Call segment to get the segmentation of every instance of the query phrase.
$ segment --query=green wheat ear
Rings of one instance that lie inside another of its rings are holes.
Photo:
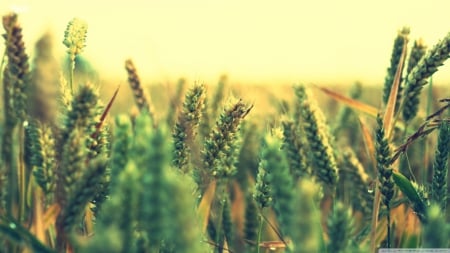
[[[388,68],[384,86],[383,101],[385,105],[388,101],[391,89],[399,63],[400,63],[401,57],[403,50],[404,45],[408,42],[408,36],[411,30],[407,27],[403,27],[399,32],[394,42],[390,63],[390,67]],[[399,89],[399,94],[401,94]],[[403,72],[403,67],[402,70]]]
[[[292,224],[290,225],[292,233],[291,234],[291,238],[294,245],[293,252],[305,253],[314,252],[326,252],[326,250],[320,246],[323,242],[321,226],[320,201],[322,197],[322,190],[320,186],[311,180],[307,179],[300,179],[295,189],[294,210],[294,214]]]
[[[97,117],[98,95],[97,90],[93,86],[88,84],[81,87],[77,94],[73,98],[64,118],[63,127],[59,141],[59,145],[63,145],[66,140],[67,140],[74,129],[78,128],[82,130],[82,131],[86,131],[88,135],[92,133],[93,122],[96,122]]]
[[[111,182],[110,184],[113,191],[117,183],[119,176],[126,166],[129,160],[132,141],[133,134],[132,131],[132,125],[131,121],[129,117],[125,115],[118,115],[115,119],[114,139],[112,143],[111,158],[111,164],[110,162],[111,170]]]
[[[423,40],[421,39],[419,39],[415,41],[409,55],[409,59],[408,60],[406,73],[407,73],[408,76],[414,68],[426,53],[426,46]]]
[[[328,224],[328,233],[330,240],[328,246],[329,252],[348,252],[350,244],[350,240],[352,235],[354,226],[354,222],[351,210],[344,206],[341,202],[337,202],[334,206],[331,214],[328,219],[327,226]]]
[[[257,241],[258,231],[258,208],[256,202],[251,193],[247,193],[246,196],[245,218],[244,234],[246,239],[250,241]],[[253,247],[248,247],[251,248]]]
[[[294,114],[301,117],[301,124],[303,131],[301,132],[306,135],[313,160],[313,166],[312,171],[324,185],[328,186],[331,190],[335,189],[338,178],[338,170],[336,161],[330,141],[330,138],[323,114],[312,98],[308,90],[302,85],[298,85],[294,87],[295,94],[297,98],[297,112]]]
[[[450,131],[448,122],[443,121],[440,126],[438,141],[435,153],[435,160],[433,165],[433,169],[432,192],[432,199],[440,206],[443,213],[445,213],[446,208],[448,191],[447,186],[448,165],[447,161],[450,147],[449,145],[450,137]]]
[[[390,248],[391,246],[391,231],[390,233],[391,222],[390,218],[391,204],[394,194],[394,186],[393,169],[389,167],[391,166],[390,161],[391,152],[389,146],[389,144],[384,132],[383,123],[381,116],[379,114],[377,121],[378,126],[376,133],[376,152],[377,166],[379,186],[382,197],[382,204],[386,207],[387,211],[387,247]]]
[[[162,243],[168,236],[169,230],[168,226],[170,219],[169,213],[166,207],[173,197],[169,192],[169,186],[167,182],[167,174],[166,172],[169,168],[171,157],[170,147],[166,131],[160,127],[153,130],[150,117],[145,112],[136,117],[135,136],[131,154],[141,175],[140,182],[143,189],[153,189],[151,190],[145,190],[140,197],[140,206],[138,215],[140,222],[139,226],[146,235],[146,237],[149,242],[152,252],[159,250],[163,247]]]
[[[204,85],[196,85],[187,92],[183,106],[183,108],[177,119],[172,136],[174,141],[174,156],[173,165],[177,168],[186,173],[190,171],[189,160],[190,162],[190,151],[194,143],[204,103],[205,97],[205,89]]]
[[[56,121],[58,100],[58,88],[59,76],[54,73],[61,71],[57,61],[53,53],[53,39],[51,33],[46,33],[35,43],[35,54],[33,61],[31,76],[30,98],[29,107],[32,118],[38,119],[41,123],[46,123],[50,125],[55,125]]]
[[[151,107],[150,99],[147,95],[141,83],[141,81],[133,62],[131,59],[129,59],[125,61],[125,68],[127,72],[128,76],[128,82],[130,86],[133,93],[136,104],[140,112],[145,111],[147,111],[150,117],[152,118],[153,124],[155,124],[154,120],[155,120],[153,109],[152,105]]]
[[[368,192],[368,187],[371,182],[371,179],[358,159],[355,153],[350,149],[346,149],[343,153],[343,168],[340,172],[343,179],[348,180],[349,184],[344,184],[349,187],[344,187],[344,190],[349,194],[351,203],[353,204],[355,210],[361,210],[365,215],[369,215],[372,213],[373,205],[373,193]]]
[[[139,184],[140,174],[133,161],[129,161],[116,177],[114,187],[111,191],[110,199],[106,201],[102,209],[95,226],[96,235],[86,246],[82,248],[82,252],[87,252],[91,253],[108,250],[110,252],[119,252],[123,253],[127,252],[136,253],[136,238],[135,234],[138,209],[140,205],[139,197],[142,193],[141,185]],[[110,237],[115,237],[116,241],[111,244]]]
[[[450,229],[445,219],[445,214],[441,210],[439,206],[432,204],[427,211],[427,222],[424,226],[422,235],[423,239],[423,243],[422,248],[449,248]]]
[[[61,162],[60,167],[57,171],[56,176],[56,194],[57,200],[60,206],[65,206],[68,200],[67,198],[71,195],[78,179],[80,178],[83,173],[85,169],[85,161],[87,157],[87,149],[85,146],[85,133],[78,129],[74,129],[69,136],[62,148]]]
[[[282,148],[286,153],[289,163],[291,174],[295,176],[296,179],[309,175],[309,170],[307,163],[306,164],[305,146],[302,139],[298,134],[295,126],[293,121],[289,120],[282,120],[283,132],[283,144]]]
[[[55,156],[55,141],[53,137],[53,132],[51,128],[42,124],[40,124],[36,121],[30,121],[28,125],[26,126],[25,131],[26,140],[29,140],[28,145],[30,160],[30,166],[32,167],[32,171],[36,181],[45,193],[48,194],[54,190],[55,178],[55,169],[56,165]]]
[[[419,102],[419,96],[423,87],[427,84],[428,80],[427,79],[435,73],[438,69],[450,56],[450,32],[439,42],[424,56],[421,59],[417,64],[411,71],[407,77],[405,90],[404,95],[403,104],[403,119],[407,122],[413,119],[416,115],[418,111]]]
[[[87,29],[88,28],[87,23],[77,18],[74,18],[69,22],[65,31],[63,43],[67,48],[67,52],[69,55],[71,64],[70,65],[70,71],[69,69],[70,76],[69,81],[70,79],[70,88],[73,93],[73,74],[75,67],[75,60],[76,56],[80,54],[83,50],[86,45],[86,41]]]
[[[215,127],[205,142],[203,153],[204,169],[209,171],[211,176],[215,178],[226,178],[232,176],[237,171],[233,170],[229,170],[226,166],[223,166],[226,161],[226,155],[229,150],[233,148],[233,145],[236,140],[236,136],[241,122],[248,114],[252,108],[252,105],[248,105],[241,100],[239,100],[235,103],[227,106],[220,115]]]
[[[201,252],[208,252],[208,245],[202,242],[203,236],[199,228],[199,219],[197,216],[195,206],[195,199],[192,194],[192,190],[195,188],[195,184],[190,176],[181,174],[176,171],[168,171],[167,176],[167,186],[169,190],[168,194],[173,197],[171,198],[166,206],[170,219],[170,221],[168,225],[169,231],[167,240],[168,248],[172,248],[174,252],[194,253]],[[182,228],[184,232],[180,233],[180,228]]]
[[[71,191],[68,194],[66,203],[62,207],[61,211],[57,218],[56,225],[58,229],[57,246],[60,251],[65,247],[64,242],[69,238],[65,237],[70,234],[74,228],[74,227],[80,220],[86,206],[92,199],[95,193],[97,184],[100,183],[107,167],[106,165],[107,161],[106,157],[99,157],[90,162],[88,166],[74,184]]]
[[[281,231],[286,235],[294,233],[289,229],[292,222],[293,214],[294,185],[294,181],[289,169],[289,165],[286,157],[284,153],[281,149],[282,145],[282,135],[281,128],[278,132],[280,136],[275,136],[267,135],[264,140],[265,148],[263,145],[263,153],[265,153],[266,157],[261,157],[267,161],[267,170],[270,170],[269,184],[271,187],[273,198],[273,206],[280,224]],[[274,130],[274,135],[277,135],[276,130]]]
[[[16,14],[10,14],[3,17],[3,25],[6,32],[4,36],[6,45],[6,53],[8,60],[5,70],[5,75],[11,83],[11,97],[17,119],[21,122],[25,121],[27,116],[27,95],[29,87],[30,77],[30,73],[28,60],[28,56],[25,51],[25,46],[23,40],[22,29],[20,25]]]

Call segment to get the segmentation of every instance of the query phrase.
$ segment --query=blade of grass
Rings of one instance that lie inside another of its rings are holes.
[[[43,242],[47,241],[46,240],[45,231],[43,220],[43,209],[42,192],[41,188],[37,187],[36,188],[33,192],[34,202],[33,200],[34,209],[33,214],[33,218],[34,234],[36,235],[37,239]]]
[[[33,252],[50,253],[56,253],[50,249],[41,242],[35,237],[25,228],[19,223],[11,219],[7,219],[7,224],[0,224],[0,233],[9,238],[18,244],[26,245],[30,247]]]
[[[113,104],[118,94],[120,88],[120,84],[116,89],[113,95],[107,105],[105,109],[100,118],[100,121],[96,126],[98,132],[98,129],[100,129],[105,119]]]
[[[375,176],[377,172],[376,169],[375,150],[375,145],[373,140],[372,135],[366,124],[361,117],[358,117],[363,136],[363,139],[365,146],[366,151],[369,158],[372,164],[373,170],[374,170],[374,174]]]
[[[85,235],[89,236],[90,235],[93,233],[94,229],[94,225],[93,223],[94,219],[94,215],[92,210],[89,204],[88,204],[85,209]]]
[[[378,183],[377,179],[374,183],[374,192],[375,196],[373,202],[373,207],[371,227],[371,231],[370,235],[371,241],[371,252],[376,252],[376,239],[377,233],[378,217],[379,209],[381,198],[381,194],[378,187]],[[377,175],[376,163],[375,152],[375,145],[371,134],[369,130],[363,120],[359,117],[360,124],[363,134],[363,139],[366,145],[365,145],[374,170],[374,175]]]
[[[56,223],[56,219],[59,214],[60,210],[61,210],[59,205],[55,203],[56,204],[51,205],[45,212],[43,216],[43,219],[44,229],[48,229],[51,225]]]
[[[373,117],[377,117],[378,109],[378,108],[372,106],[353,99],[345,96],[326,88],[313,85],[315,87],[331,97],[332,98],[347,105],[348,106],[357,110],[365,113]]]
[[[436,119],[446,110],[450,107],[450,99],[443,99],[439,101],[447,104],[442,107],[432,114],[428,116],[422,125],[413,134],[408,137],[405,143],[401,145],[395,150],[393,155],[391,159],[391,163],[394,163],[399,157],[402,153],[406,152],[407,148],[416,140],[420,137],[423,137],[429,134],[433,131],[438,128],[439,124],[442,120],[449,120],[448,118],[444,119]]]
[[[19,205],[18,218],[19,222],[22,222],[25,218],[26,201],[27,197],[27,193],[26,174],[24,156],[24,128],[23,124],[19,124],[19,146],[18,169],[18,175],[19,197]]]
[[[404,42],[401,57],[398,65],[393,83],[391,87],[388,103],[386,104],[386,108],[383,120],[384,125],[385,133],[389,141],[391,136],[391,132],[395,123],[396,118],[395,120],[394,116],[395,112],[395,107],[397,103],[397,95],[400,84],[401,77],[402,75],[403,65],[406,59],[407,39],[405,39]]]
[[[414,186],[412,184],[410,180],[409,180],[403,175],[400,172],[394,171],[393,174],[394,181],[399,188],[414,205],[418,205],[419,207],[423,207],[424,210],[425,208],[425,203],[423,203],[423,202]]]
[[[423,164],[424,168],[421,173],[420,177],[423,183],[427,182],[427,177],[429,170],[428,171],[429,160],[429,156],[426,154],[429,154],[429,146],[427,141],[425,141],[424,146],[424,150],[423,154],[425,154]],[[433,87],[433,77],[432,75],[429,79],[429,84],[428,89],[427,100],[426,115],[430,115],[432,111],[433,95],[433,91],[432,93]]]

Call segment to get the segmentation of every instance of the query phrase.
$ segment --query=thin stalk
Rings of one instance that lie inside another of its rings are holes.
[[[259,222],[260,222],[258,231],[257,242],[257,253],[260,253],[260,246],[262,234],[263,225],[264,223],[264,219],[261,213],[259,216]]]
[[[26,200],[26,177],[25,173],[24,154],[24,128],[23,124],[20,124],[18,129],[19,133],[19,152],[18,175],[19,197],[19,207],[18,222],[22,222],[25,216]]]
[[[375,186],[374,191],[375,189],[375,194],[373,208],[372,219],[371,238],[371,252],[375,253],[377,252],[376,245],[376,234],[378,222],[378,218],[379,210],[381,199],[381,193],[378,186],[378,181],[375,181]]]
[[[42,189],[38,188],[40,187],[35,187],[35,189],[31,190],[33,193],[33,221],[34,233],[39,241],[44,242],[46,241],[44,225],[43,212],[44,211],[43,206],[43,194]]]
[[[4,80],[2,79],[3,77],[3,68],[7,58],[6,51],[7,53],[6,47],[3,53],[2,58],[0,65],[0,80]]]
[[[222,252],[223,248],[223,243],[221,243],[221,238],[223,234],[222,233],[223,218],[224,204],[223,200],[224,200],[225,189],[225,185],[224,184],[219,182],[219,186],[217,187],[220,187],[218,193],[219,209],[217,221],[217,225],[215,242],[219,245],[219,252]]]
[[[283,236],[279,230],[279,229],[274,226],[276,225],[273,225],[267,217],[260,212],[265,222],[267,222],[267,223],[275,234],[277,235],[279,240],[281,240],[284,244],[284,245],[288,246],[287,242],[284,240]]]
[[[50,226],[47,231],[48,236],[49,240],[49,245],[51,248],[55,248],[56,244],[55,240],[56,236],[55,228],[54,226]]]
[[[73,87],[74,72],[75,68],[75,55],[71,55],[70,58],[69,81],[71,93],[72,95],[74,94]]]
[[[391,219],[390,214],[390,208],[391,207],[387,206],[387,248],[391,248],[391,227],[390,223]]]
[[[424,139],[425,143],[424,144],[424,150],[423,154],[425,154],[424,161],[424,166],[422,172],[421,178],[423,183],[427,182],[428,167],[429,162],[429,158],[428,154],[429,154],[428,150],[429,150],[427,139]],[[433,82],[432,75],[429,79],[429,84],[428,89],[427,100],[426,115],[430,115],[432,113],[432,109],[433,93],[432,94],[433,86]]]

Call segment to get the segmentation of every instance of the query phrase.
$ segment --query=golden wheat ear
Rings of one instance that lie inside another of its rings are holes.
[[[136,104],[140,112],[146,111],[152,119],[153,121],[155,120],[155,116],[153,111],[153,107],[151,106],[150,99],[144,90],[143,85],[142,87],[141,81],[136,68],[132,60],[130,59],[129,59],[125,61],[125,68],[127,72],[128,76],[128,82],[133,93]]]

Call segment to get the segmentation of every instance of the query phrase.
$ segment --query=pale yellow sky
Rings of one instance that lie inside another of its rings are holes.
[[[359,0],[335,1],[294,1],[230,0],[226,1],[202,0],[189,1],[181,0],[133,0],[121,1],[79,0],[75,1],[57,0],[9,0],[0,2],[0,10],[5,13],[12,8],[22,11],[20,18],[29,50],[33,48],[32,44],[45,30],[50,29],[54,32],[58,52],[63,53],[64,48],[61,42],[67,22],[76,16],[88,22],[88,45],[84,54],[99,70],[102,78],[114,77],[125,81],[124,60],[129,57],[133,58],[143,78],[151,82],[174,80],[184,76],[189,80],[199,80],[214,84],[222,73],[228,74],[231,80],[243,83],[293,83],[297,81],[333,84],[341,84],[360,80],[366,83],[382,83],[389,63],[391,49],[397,30],[405,25],[411,26],[411,39],[422,37],[430,47],[450,31],[450,1],[363,1]],[[434,78],[437,83],[450,83],[450,67],[446,66]]]

